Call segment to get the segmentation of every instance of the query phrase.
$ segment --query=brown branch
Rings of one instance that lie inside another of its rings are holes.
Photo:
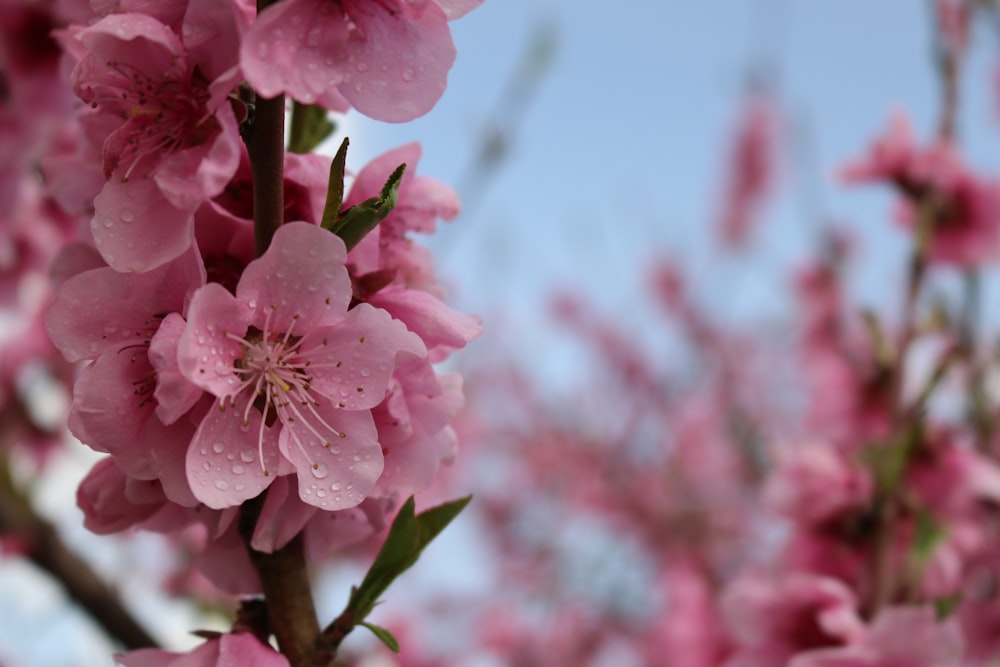
[[[116,591],[106,584],[87,563],[67,548],[53,525],[36,514],[26,497],[15,487],[4,469],[0,474],[0,535],[11,535],[26,540],[28,548],[27,557],[61,584],[68,597],[86,611],[108,635],[128,650],[158,646],[157,642],[138,623],[121,603]]]
[[[241,506],[240,521],[240,531],[246,544],[251,561],[261,580],[270,628],[277,640],[279,648],[292,667],[310,667],[329,663],[315,661],[313,654],[313,643],[320,632],[311,590],[301,533],[284,547],[272,553],[259,552],[249,545],[266,494],[263,494]]]

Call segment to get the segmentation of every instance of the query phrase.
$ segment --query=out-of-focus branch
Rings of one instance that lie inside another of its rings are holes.
[[[117,593],[100,578],[86,562],[67,548],[55,527],[36,513],[28,500],[14,484],[5,468],[0,468],[0,536],[12,536],[27,543],[27,557],[61,584],[68,597],[86,611],[104,630],[110,637],[129,650],[156,646],[157,642],[139,624],[122,604]]]

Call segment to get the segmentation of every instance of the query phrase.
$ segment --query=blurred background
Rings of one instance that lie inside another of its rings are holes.
[[[464,202],[465,212],[428,239],[457,309],[482,315],[486,333],[463,354],[471,367],[481,358],[516,366],[547,397],[571,397],[594,376],[594,354],[556,322],[569,296],[655,356],[677,346],[657,324],[647,289],[651,271],[665,263],[683,277],[689,294],[721,323],[786,322],[795,310],[790,273],[818,251],[827,225],[834,222],[855,244],[848,287],[856,301],[877,307],[892,307],[897,301],[906,238],[891,221],[892,198],[880,188],[842,188],[835,177],[839,167],[864,154],[895,111],[906,110],[919,142],[932,137],[940,110],[934,55],[932,3],[907,0],[862,1],[708,0],[698,3],[643,0],[615,4],[588,0],[490,0],[451,26],[459,54],[445,96],[429,115],[396,127],[349,115],[331,145],[349,133],[353,167],[407,141],[420,140],[424,153],[418,172],[455,186]],[[105,643],[25,566],[0,560],[0,652],[12,665],[107,665]],[[963,74],[958,141],[970,162],[990,174],[1000,169],[1000,67],[993,56],[998,32],[980,23]],[[769,185],[738,252],[720,240],[735,138],[750,106],[766,105],[773,149]],[[497,581],[474,513],[447,531],[395,595],[417,599],[434,590],[488,596]],[[591,561],[587,567],[603,571],[609,543],[618,541],[613,559],[639,564],[609,584],[614,591],[642,589],[646,564],[629,560],[630,542],[601,534],[608,526],[567,525],[567,551]],[[199,612],[141,592],[142,568],[127,577],[134,585],[133,604],[176,642],[195,642],[185,635]],[[42,488],[43,509],[72,503],[73,475],[82,476],[88,455],[79,454]],[[73,541],[113,572],[119,562],[83,532],[77,510],[61,519]],[[360,570],[345,565],[322,579],[324,609],[331,614],[342,604],[343,585]],[[157,542],[153,537],[130,547],[129,563],[156,568]],[[463,468],[473,480],[502,479],[485,456]],[[996,296],[995,284],[984,283],[985,303]],[[447,490],[475,485],[451,479]],[[486,426],[469,425],[472,438]],[[480,444],[467,456],[484,455]]]

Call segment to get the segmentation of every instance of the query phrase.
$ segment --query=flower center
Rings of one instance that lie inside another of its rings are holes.
[[[165,155],[202,144],[219,132],[219,124],[207,109],[209,99],[208,82],[196,68],[186,84],[181,73],[176,70],[166,71],[153,78],[130,64],[117,61],[109,61],[92,104],[94,108],[100,107],[122,117],[126,122],[107,139],[104,149],[104,174],[108,178],[121,167],[125,169],[122,181],[128,181],[135,169],[145,161],[145,171]]]
[[[235,405],[236,397],[247,392],[246,403],[243,409],[243,426],[248,427],[250,411],[254,408],[262,414],[258,436],[258,449],[263,466],[263,436],[265,425],[272,426],[276,420],[287,428],[291,439],[316,469],[318,465],[308,456],[308,449],[301,440],[300,433],[304,431],[314,436],[326,447],[331,447],[331,437],[346,438],[346,434],[330,425],[317,411],[324,397],[311,389],[313,379],[311,355],[327,345],[325,338],[318,345],[308,350],[302,349],[303,337],[292,334],[299,315],[294,315],[287,331],[281,332],[271,330],[271,316],[276,308],[272,305],[267,312],[263,331],[251,326],[244,337],[228,333],[229,338],[243,345],[244,355],[234,361],[233,370],[239,381],[237,388],[228,396],[221,399],[221,407],[225,410],[227,398],[231,406]]]

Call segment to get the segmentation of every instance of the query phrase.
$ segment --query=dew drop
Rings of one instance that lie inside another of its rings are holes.
[[[213,451],[218,454],[223,452],[225,448],[224,442],[220,441],[216,441],[212,446]]]
[[[210,471],[211,469],[211,464],[207,461],[205,461],[202,466],[205,471]]]
[[[412,66],[407,66],[403,68],[401,73],[401,77],[404,81],[408,82],[412,82],[416,76],[416,72]]]
[[[226,480],[222,479],[216,479],[214,482],[214,486],[221,491],[225,491],[229,489],[229,484]]]
[[[245,489],[245,485],[241,483],[239,483],[234,486],[235,491],[240,492],[241,492]]]
[[[319,479],[325,478],[329,474],[328,467],[323,463],[318,463],[313,465],[312,470],[312,475]]]
[[[315,48],[320,45],[322,30],[320,26],[315,26],[307,33],[305,41],[306,46],[310,48]]]
[[[322,489],[318,489],[317,492],[317,496],[320,498],[325,498],[327,494],[326,495],[326,491]]]
[[[245,449],[240,452],[240,459],[245,463],[252,463],[255,459],[255,452],[251,449]]]
[[[112,228],[113,227],[115,223],[113,219],[111,218],[104,218],[102,222],[103,226],[108,229]]]
[[[343,487],[343,485],[341,481],[336,481],[332,483],[331,488],[334,492],[340,491]]]
[[[242,475],[245,471],[244,465],[238,464],[234,464],[231,469],[233,474],[238,475]]]
[[[368,377],[372,374],[371,373],[370,369],[367,367],[363,367],[360,371],[361,376],[364,377]]]
[[[354,461],[358,462],[362,461],[362,455],[359,453],[355,453],[353,456]]]
[[[120,217],[123,222],[128,223],[132,222],[135,218],[135,213],[131,209],[127,208],[123,208],[120,213]]]

